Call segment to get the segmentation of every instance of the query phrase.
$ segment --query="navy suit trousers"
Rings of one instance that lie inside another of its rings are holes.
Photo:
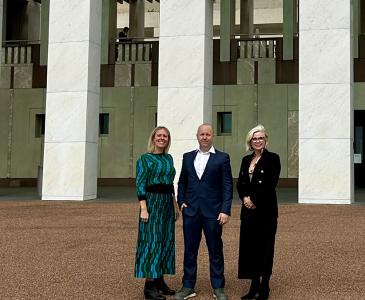
[[[184,255],[184,266],[183,287],[194,288],[197,276],[197,260],[198,252],[203,230],[205,237],[209,254],[210,270],[210,280],[213,289],[219,288],[223,288],[225,284],[224,271],[224,261],[222,235],[222,226],[220,225],[218,220],[203,217],[199,211],[195,216],[187,216],[183,214],[183,221],[184,243],[185,248]]]

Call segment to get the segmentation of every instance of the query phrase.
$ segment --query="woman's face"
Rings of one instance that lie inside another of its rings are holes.
[[[155,147],[161,150],[164,150],[168,144],[169,140],[168,134],[166,130],[164,129],[158,129],[155,134],[153,140],[153,144],[154,142]]]
[[[255,132],[251,140],[251,146],[254,151],[261,151],[265,148],[266,142],[265,133],[261,132]]]

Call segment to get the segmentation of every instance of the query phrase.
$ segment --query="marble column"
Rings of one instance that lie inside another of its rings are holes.
[[[98,129],[99,100],[100,96],[100,65],[101,17],[102,3],[98,0],[82,0],[76,1],[59,0],[50,2],[48,64],[47,79],[46,114],[42,196],[42,200],[84,200],[96,198],[97,192]]]
[[[299,197],[299,203],[348,204],[353,202],[354,189],[353,158],[353,72],[351,1],[337,0],[308,0],[299,2],[299,56]]]
[[[115,47],[116,47],[115,43],[117,36],[117,0],[102,0],[102,26],[101,33],[102,31],[101,38],[101,64],[114,64],[116,57],[115,58],[116,51]]]
[[[246,36],[251,37],[253,36],[254,30],[254,9],[253,0],[240,0],[240,33]]]
[[[182,156],[184,152],[197,148],[196,135],[197,128],[201,123],[212,123],[212,76],[213,46],[212,42],[213,32],[213,0],[194,0],[190,1],[170,0],[160,2],[160,24],[159,57],[158,114],[158,125],[165,125],[171,130],[172,138],[171,153],[174,159],[177,172],[177,178],[180,171]]]
[[[296,25],[296,1],[298,0],[283,0],[283,60],[293,60],[293,51],[294,47],[293,43],[294,33]]]
[[[235,15],[235,1],[233,0],[220,1],[220,61],[225,62],[230,61],[230,46],[233,33],[234,35]]]
[[[129,14],[129,36],[133,38],[133,37],[142,38],[144,37],[145,15],[145,0],[130,0],[129,5],[130,5]]]
[[[41,12],[40,33],[40,65],[47,65],[48,53],[48,39],[49,19],[49,10],[50,0],[42,0],[41,7]]]

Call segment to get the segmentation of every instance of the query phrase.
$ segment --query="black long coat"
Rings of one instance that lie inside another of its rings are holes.
[[[250,181],[248,170],[254,154],[243,157],[237,184],[238,193],[241,200],[246,196],[250,196],[251,201],[255,204],[256,209],[249,209],[242,205],[241,214],[241,221],[238,272],[238,278],[253,278],[259,276],[271,276],[274,253],[275,237],[277,226],[278,209],[276,191],[275,189],[279,178],[281,168],[279,155],[264,149],[262,155],[255,168]]]

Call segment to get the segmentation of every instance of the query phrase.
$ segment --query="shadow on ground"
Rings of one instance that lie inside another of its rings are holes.
[[[116,186],[110,187],[100,186],[98,189],[98,198],[93,200],[88,200],[88,202],[132,202],[137,201],[135,187],[131,186]],[[0,201],[15,200],[13,201],[36,200],[40,200],[41,198],[36,187],[16,187],[6,188],[2,187],[0,190]],[[287,203],[294,204],[298,203],[298,188],[277,188],[278,199],[279,203]],[[356,188],[354,196],[354,204],[365,204],[365,189]],[[235,193],[234,201],[238,202],[238,195]]]

